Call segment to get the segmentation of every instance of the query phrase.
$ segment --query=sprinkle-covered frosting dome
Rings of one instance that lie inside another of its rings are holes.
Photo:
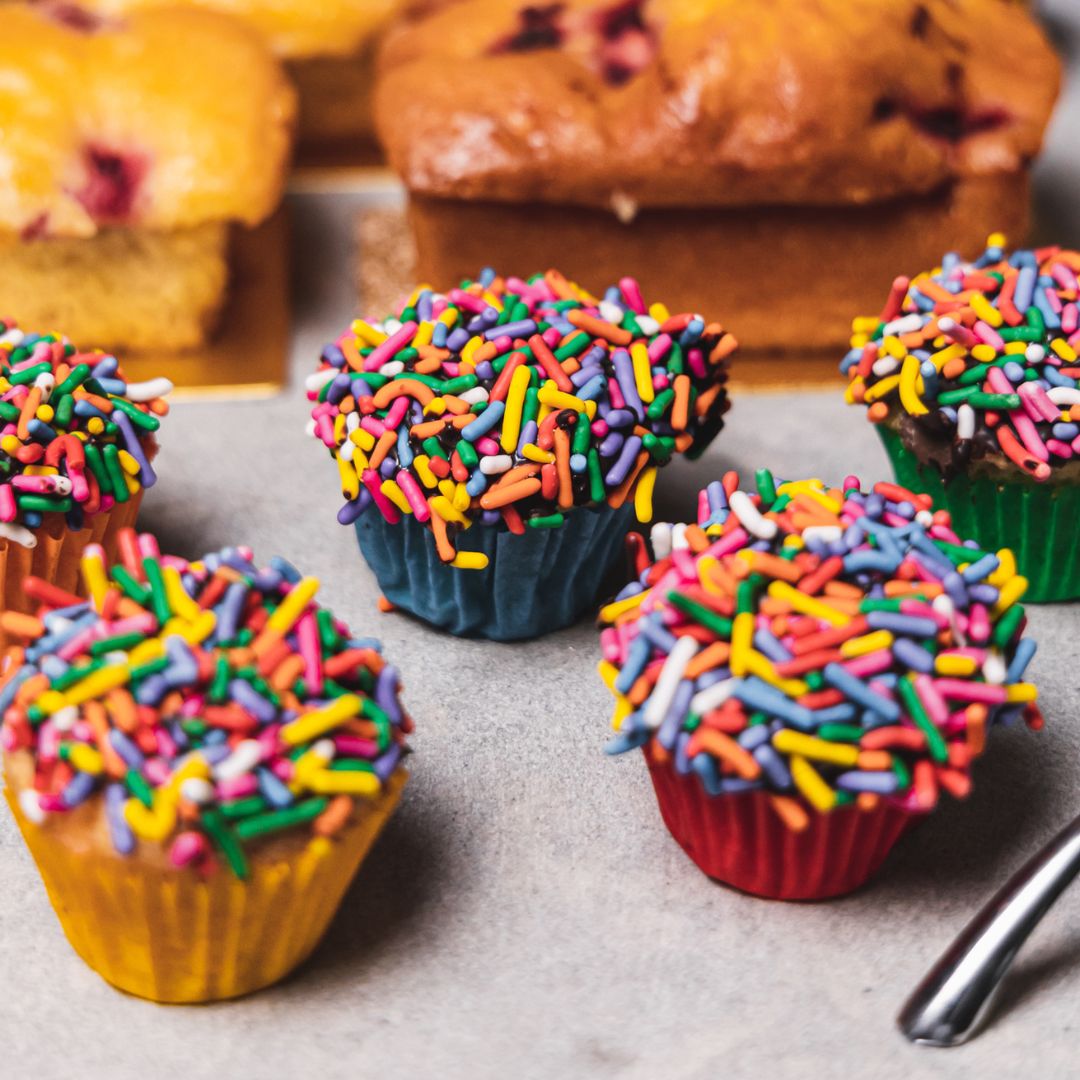
[[[781,483],[762,470],[756,492],[741,490],[734,472],[700,492],[697,525],[656,525],[651,532],[655,563],[639,548],[639,577],[602,610],[602,676],[616,697],[612,754],[647,745],[654,759],[671,763],[679,773],[696,772],[711,796],[762,789],[786,823],[799,830],[809,823],[808,808],[821,812],[852,803],[869,810],[884,798],[912,811],[933,809],[942,790],[962,798],[970,788],[969,765],[983,750],[987,727],[1022,717],[1033,727],[1041,727],[1034,686],[1021,680],[1036,646],[1023,636],[1026,620],[1019,600],[1026,586],[1008,550],[986,553],[952,533],[948,513],[932,511],[927,498],[885,482],[864,493],[853,476],[835,490],[816,480]]]
[[[1005,253],[1003,236],[991,236],[985,253],[972,263],[954,254],[945,255],[941,267],[913,278],[897,277],[881,316],[854,320],[852,346],[840,369],[849,377],[848,402],[868,405],[869,419],[895,427],[907,448],[923,461],[934,461],[946,474],[971,460],[987,459],[1045,481],[1080,453],[1080,308],[1078,302],[1080,252],[1054,247]]]
[[[101,352],[80,352],[70,341],[57,335],[25,333],[9,320],[0,320],[0,503],[0,537],[33,548],[37,541],[32,531],[49,515],[62,514],[69,529],[80,530],[91,516],[127,501],[141,489],[152,486],[157,479],[150,461],[156,451],[155,433],[169,408],[163,398],[173,387],[169,380],[160,377],[140,384],[127,383],[115,357]]]
[[[662,304],[647,306],[634,279],[624,278],[598,299],[554,270],[523,280],[486,271],[445,295],[419,288],[398,313],[380,323],[358,322],[322,353],[320,370],[307,380],[314,406],[312,430],[337,459],[345,503],[337,518],[347,525],[371,508],[393,524],[409,513],[432,530],[441,559],[461,568],[484,568],[484,554],[454,551],[453,534],[478,522],[520,533],[530,528],[557,528],[575,507],[607,505],[617,509],[632,499],[639,521],[651,520],[655,472],[677,452],[700,453],[722,425],[728,362],[737,342],[720,325],[693,314],[670,314]]]
[[[302,577],[283,559],[259,569],[247,548],[229,548],[193,563],[160,554],[153,536],[122,530],[118,565],[106,568],[99,545],[87,547],[82,572],[91,600],[83,601],[33,577],[25,588],[42,606],[39,617],[9,613],[0,616],[4,630],[26,643],[7,668],[0,698],[9,787],[15,760],[28,756],[33,767],[16,795],[25,817],[38,824],[99,798],[113,848],[126,856],[142,842],[162,844],[172,865],[210,871],[221,856],[240,878],[247,874],[246,846],[260,838],[299,828],[317,836],[331,836],[348,822],[359,804],[380,794],[400,764],[411,722],[399,703],[399,672],[380,657],[378,643],[354,637],[333,615],[313,602],[319,581]]]

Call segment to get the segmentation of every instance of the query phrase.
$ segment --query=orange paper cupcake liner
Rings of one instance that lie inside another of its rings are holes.
[[[397,804],[408,774],[398,769],[379,797],[365,804],[350,823],[333,837],[316,837],[284,855],[272,842],[252,853],[249,878],[239,880],[223,864],[205,878],[193,870],[172,868],[160,857],[154,862],[117,854],[99,845],[100,838],[85,835],[86,844],[76,845],[59,831],[27,821],[9,784],[5,793],[67,938],[81,958],[109,983],[133,995],[164,1003],[196,1003],[238,997],[276,983],[307,958],[319,942],[359,866]]]
[[[81,596],[85,594],[80,572],[80,559],[88,544],[97,543],[104,547],[107,564],[115,561],[118,535],[122,529],[134,526],[143,495],[140,489],[127,502],[115,504],[112,509],[90,516],[86,527],[78,531],[69,530],[61,515],[54,515],[33,532],[38,541],[34,548],[28,548],[11,540],[0,538],[0,602],[3,610],[31,613],[36,606],[23,591],[23,582],[28,575],[39,577],[68,592]],[[8,644],[0,630],[0,646]]]
[[[879,868],[898,839],[920,815],[882,801],[875,809],[865,811],[849,805],[824,814],[809,810],[810,825],[797,832],[783,822],[762,790],[710,797],[696,774],[680,775],[670,762],[657,762],[646,745],[645,754],[661,814],[671,834],[704,873],[715,880],[760,897],[787,900],[819,900],[848,894],[863,885]]]

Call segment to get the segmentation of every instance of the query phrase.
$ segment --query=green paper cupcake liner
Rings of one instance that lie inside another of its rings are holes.
[[[960,474],[946,480],[935,466],[923,464],[905,447],[897,433],[880,424],[876,428],[890,458],[897,482],[913,491],[931,495],[937,508],[950,511],[954,530],[962,539],[973,539],[988,551],[1010,548],[1016,557],[1019,572],[1029,580],[1029,587],[1023,598],[1026,602],[1053,602],[1080,599],[1080,488],[1067,484],[1042,484],[1020,476],[1012,481]]]

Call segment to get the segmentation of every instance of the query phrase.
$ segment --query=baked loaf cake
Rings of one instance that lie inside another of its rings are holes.
[[[538,5],[463,0],[428,10],[391,31],[382,52],[376,98],[376,124],[391,161],[409,188],[421,280],[455,280],[482,261],[513,264],[527,249],[530,263],[561,265],[568,274],[635,274],[646,292],[666,295],[675,309],[730,311],[733,331],[750,348],[843,345],[854,300],[874,305],[900,265],[930,264],[943,246],[970,250],[997,226],[1020,238],[1028,221],[1028,164],[1038,151],[1059,86],[1059,63],[1038,26],[1021,4],[1007,0],[789,0],[765,5],[722,0],[576,0]]]
[[[93,340],[106,347],[183,349],[201,344],[212,330],[226,294],[231,225],[254,226],[271,214],[281,196],[295,110],[294,93],[259,37],[235,21],[204,12],[177,9],[137,12],[118,20],[100,18],[68,5],[4,5],[0,91],[0,308],[25,324],[62,327],[77,340]]]
[[[371,86],[375,49],[379,34],[400,0],[79,0],[83,8],[111,17],[171,3],[234,15],[262,34],[275,54],[283,60],[299,91],[298,141],[305,147],[372,141]]]

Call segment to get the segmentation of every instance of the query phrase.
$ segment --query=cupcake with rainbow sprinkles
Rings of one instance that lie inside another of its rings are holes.
[[[2,613],[0,625],[24,644],[10,653],[0,692],[6,797],[38,868],[65,933],[78,954],[107,981],[132,994],[162,1002],[201,1002],[244,995],[281,979],[314,950],[357,869],[401,796],[409,719],[399,702],[399,673],[380,656],[377,643],[357,637],[313,600],[319,583],[280,559],[260,568],[247,548],[229,548],[192,563],[160,554],[152,537],[127,530],[119,535],[119,560],[108,566],[99,547],[89,547],[82,563],[88,601],[37,578],[26,581],[35,614]]]
[[[727,407],[726,380],[735,340],[720,324],[690,313],[672,314],[661,304],[646,304],[636,282],[626,277],[597,297],[553,270],[523,280],[487,270],[443,294],[421,287],[394,314],[379,322],[358,321],[321,355],[321,367],[307,382],[313,405],[311,431],[335,459],[344,501],[337,520],[355,526],[361,550],[388,601],[453,634],[507,640],[530,638],[567,626],[594,606],[633,520],[650,521],[657,474],[677,453],[697,457],[720,430]]]
[[[855,319],[852,347],[840,368],[848,379],[847,402],[865,406],[890,456],[897,480],[913,490],[927,493],[951,512],[956,529],[990,549],[1007,546],[1015,552],[1020,572],[1029,579],[1028,599],[1037,602],[1080,598],[1080,493],[1080,252],[1055,247],[1007,252],[1003,236],[994,235],[983,254],[972,262],[950,253],[932,272],[897,278],[880,316]]]
[[[602,676],[616,698],[611,754],[643,749],[663,819],[676,840],[707,875],[751,894],[780,899],[822,899],[853,891],[873,876],[905,829],[932,811],[943,794],[964,798],[971,788],[970,770],[994,727],[1021,722],[1041,728],[1035,687],[1023,679],[1036,647],[1024,634],[1023,585],[1009,551],[987,551],[955,534],[947,512],[933,510],[929,498],[883,482],[864,492],[853,476],[836,489],[815,480],[780,482],[763,469],[755,491],[741,489],[733,472],[701,491],[696,524],[653,526],[651,548],[636,544],[638,577],[601,611]]]

